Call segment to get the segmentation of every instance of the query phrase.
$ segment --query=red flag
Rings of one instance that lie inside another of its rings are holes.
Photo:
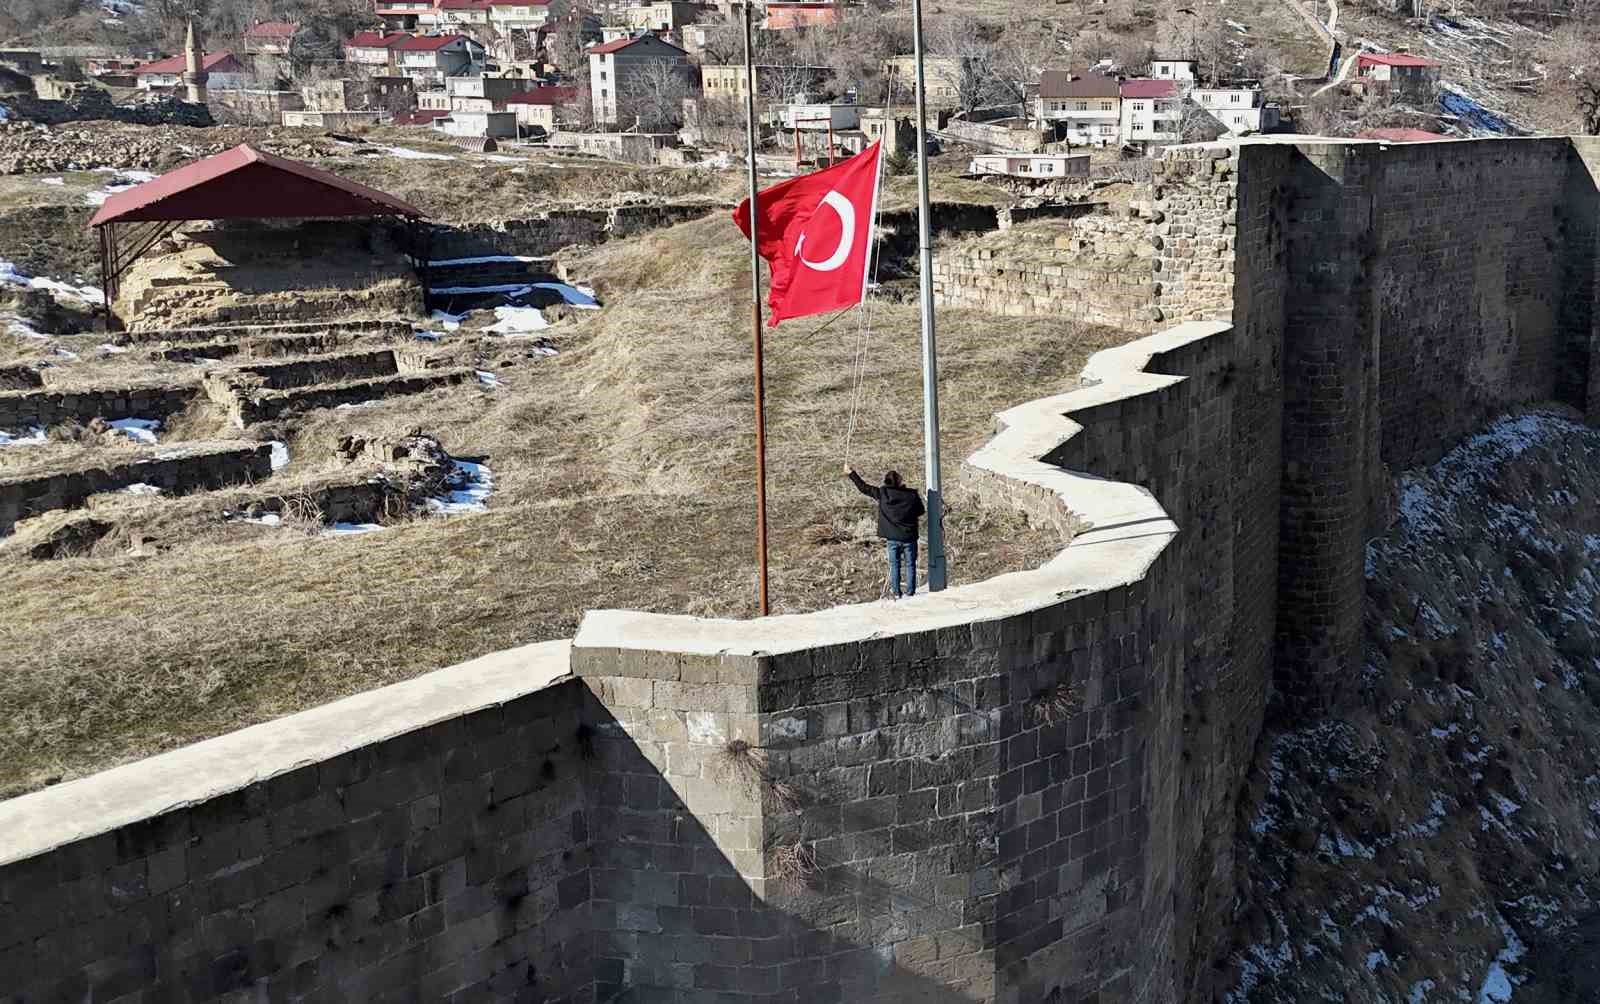
[[[838,310],[860,303],[865,295],[878,190],[881,145],[877,141],[860,154],[825,170],[782,182],[758,194],[759,254],[771,265],[770,322],[774,327],[782,320]],[[750,204],[746,198],[734,212],[734,220],[748,239]]]

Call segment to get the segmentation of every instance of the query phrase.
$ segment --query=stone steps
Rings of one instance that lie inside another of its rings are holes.
[[[144,384],[115,387],[55,388],[20,391],[0,391],[0,429],[12,431],[32,427],[48,428],[69,422],[87,423],[96,417],[111,420],[130,418],[163,419],[185,408],[200,392],[199,385]]]
[[[349,404],[358,404],[390,397],[422,393],[437,388],[476,381],[475,371],[470,368],[450,368],[351,381],[337,384],[309,386],[278,390],[269,389],[238,393],[245,388],[235,388],[236,399],[227,403],[240,426],[277,419],[291,412],[300,412]]]
[[[272,324],[241,323],[179,328],[137,329],[124,333],[129,340],[138,344],[173,343],[178,345],[211,343],[219,339],[226,341],[252,341],[258,339],[275,339],[293,336],[320,335],[410,339],[414,330],[412,321],[402,318],[334,320]]]
[[[84,469],[37,474],[24,474],[0,478],[0,535],[10,534],[19,520],[53,511],[81,508],[92,495],[121,490],[137,484],[153,485],[165,494],[182,494],[195,491],[214,490],[267,478],[272,473],[270,443],[204,442],[157,449],[118,463]]]
[[[207,386],[214,380],[242,383],[251,386],[274,390],[342,383],[379,377],[393,376],[400,372],[395,351],[390,348],[314,356],[269,363],[254,363],[208,372]]]

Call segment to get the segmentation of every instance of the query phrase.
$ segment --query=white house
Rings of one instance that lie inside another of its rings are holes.
[[[490,24],[501,34],[517,31],[535,31],[545,26],[549,19],[550,0],[490,0]]]
[[[393,67],[396,61],[395,46],[412,38],[410,34],[400,33],[359,32],[343,44],[345,61],[366,67],[387,69]]]
[[[459,109],[453,111],[447,116],[436,119],[435,128],[449,135],[469,137],[512,138],[517,135],[517,119],[515,113],[507,111],[468,111]]]
[[[415,37],[395,44],[396,67],[400,74],[409,77],[418,85],[441,84],[449,77],[481,74],[484,61],[484,49],[479,43],[463,35],[447,34]]]
[[[208,75],[207,88],[220,90],[244,90],[253,83],[253,75],[249,68],[228,51],[204,54],[203,67]],[[134,72],[137,87],[142,90],[164,90],[179,87],[186,69],[186,57],[181,55],[140,65]]]
[[[1151,64],[1151,78],[1159,80],[1184,81],[1193,81],[1195,77],[1195,61],[1184,59],[1154,59]]]
[[[1058,134],[1064,136],[1071,144],[1101,146],[1117,144],[1121,97],[1118,82],[1114,78],[1096,73],[1078,74],[1061,71],[1047,71],[1041,75],[1039,95],[1036,101],[1036,118],[1043,124],[1054,125]]]
[[[1120,131],[1122,143],[1146,147],[1153,143],[1175,143],[1180,141],[1183,109],[1183,95],[1178,84],[1170,79],[1134,79],[1121,82],[1121,114]]]
[[[1276,105],[1266,104],[1264,93],[1260,89],[1240,87],[1194,88],[1189,93],[1189,99],[1206,111],[1232,134],[1237,135],[1249,132],[1261,132],[1276,127],[1279,123],[1279,110]]]
[[[616,124],[633,89],[642,86],[650,66],[665,64],[688,77],[692,70],[685,51],[650,34],[634,38],[620,39],[589,49],[593,111],[597,123]]]
[[[780,113],[783,126],[786,130],[799,129],[803,131],[826,131],[830,129],[836,132],[860,128],[860,109],[856,104],[833,103],[808,103],[802,100],[782,107]]]
[[[971,161],[969,172],[976,175],[1003,175],[1038,180],[1054,180],[1068,178],[1087,178],[1090,172],[1090,156],[1086,154],[1071,154],[998,153],[978,155]]]

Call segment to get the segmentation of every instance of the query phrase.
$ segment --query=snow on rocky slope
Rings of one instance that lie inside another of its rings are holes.
[[[1365,664],[1350,699],[1332,717],[1264,737],[1240,823],[1243,921],[1231,963],[1231,1002],[1543,1002],[1600,1000],[1596,969],[1573,960],[1600,957],[1600,573],[1600,433],[1553,411],[1537,410],[1501,419],[1430,467],[1400,478],[1395,524],[1367,547]]]

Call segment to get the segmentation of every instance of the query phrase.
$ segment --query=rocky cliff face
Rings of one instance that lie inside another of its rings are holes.
[[[1398,512],[1390,531],[1367,546],[1365,666],[1360,667],[1360,696],[1332,717],[1265,736],[1240,822],[1241,900],[1250,904],[1232,961],[1230,1002],[1393,1001],[1557,1002],[1600,999],[1600,980],[1592,960],[1600,953],[1600,678],[1600,510],[1600,433],[1548,410],[1501,418],[1429,468],[1406,474],[1397,486]]]

